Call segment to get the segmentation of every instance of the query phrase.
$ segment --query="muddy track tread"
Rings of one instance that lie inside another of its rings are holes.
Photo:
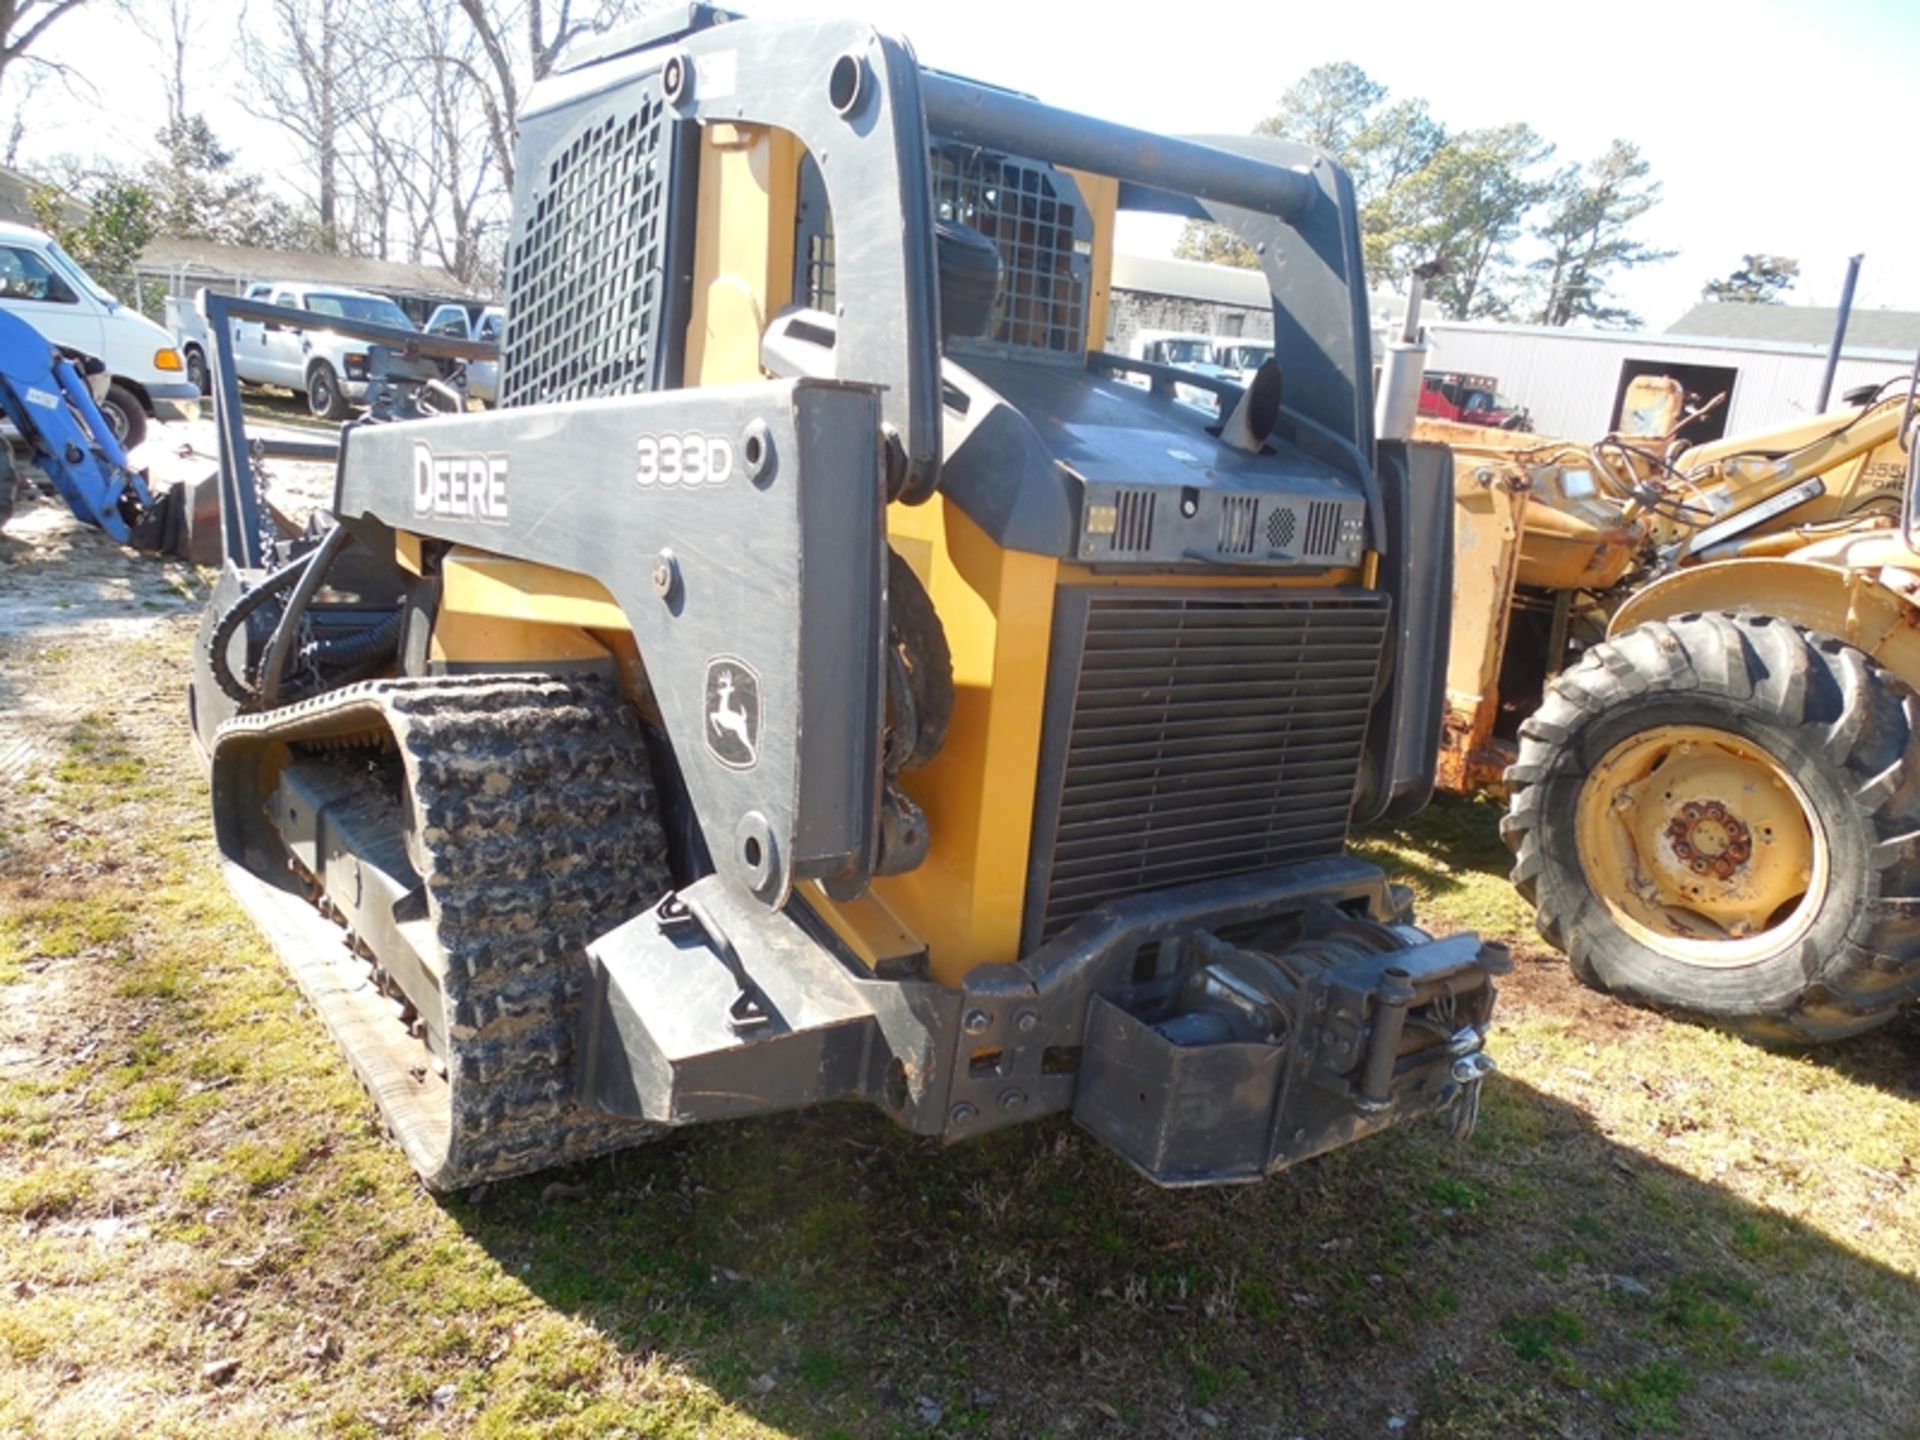
[[[670,885],[665,838],[643,739],[626,702],[598,679],[527,676],[456,676],[371,681],[264,714],[239,717],[221,730],[218,746],[237,738],[307,740],[366,730],[371,717],[391,736],[405,767],[428,902],[441,955],[448,1040],[447,1069],[445,1092],[444,1135],[422,1135],[417,1119],[387,1104],[373,1057],[349,1055],[430,1189],[453,1190],[567,1163],[653,1138],[656,1128],[583,1111],[572,1096],[573,1034],[586,972],[585,944],[655,901]]]

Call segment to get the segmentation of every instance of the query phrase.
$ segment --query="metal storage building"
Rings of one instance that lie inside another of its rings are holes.
[[[1429,370],[1493,376],[1504,394],[1529,410],[1536,430],[1576,438],[1599,437],[1614,427],[1628,379],[1646,373],[1671,374],[1703,401],[1724,392],[1727,402],[1687,432],[1695,442],[1790,422],[1814,411],[1834,319],[1833,310],[1802,306],[1717,304],[1696,306],[1667,333],[1587,331],[1478,322],[1429,321]],[[1141,329],[1186,330],[1222,336],[1270,337],[1272,331],[1265,281],[1258,271],[1122,252],[1115,254],[1109,348],[1123,352]],[[1920,314],[1856,310],[1834,384],[1834,403],[1849,390],[1907,374],[1913,365],[1913,348],[1898,348],[1909,340],[1920,345]],[[1405,299],[1379,293],[1369,296],[1376,346],[1404,315]]]
[[[1443,321],[1430,324],[1429,370],[1472,372],[1496,377],[1500,391],[1528,409],[1539,432],[1570,437],[1599,437],[1613,427],[1627,380],[1642,373],[1672,374],[1703,400],[1721,392],[1729,395],[1710,432],[1736,434],[1782,424],[1814,412],[1825,362],[1825,346],[1716,337],[1632,332],[1605,332]],[[1911,351],[1846,347],[1833,385],[1834,404],[1848,390],[1907,374],[1914,363]],[[1711,438],[1697,430],[1694,439]]]

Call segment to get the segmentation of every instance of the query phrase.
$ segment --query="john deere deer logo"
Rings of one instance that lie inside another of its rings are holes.
[[[709,659],[706,672],[704,736],[709,753],[723,766],[743,771],[756,765],[760,725],[759,677],[752,667],[737,657],[720,654]]]

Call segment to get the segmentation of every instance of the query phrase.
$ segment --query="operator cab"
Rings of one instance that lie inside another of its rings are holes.
[[[1222,344],[1206,334],[1148,331],[1136,338],[1133,357],[1090,349],[1089,336],[1107,329],[1094,304],[1107,287],[1094,271],[1095,238],[1113,224],[1113,214],[1097,215],[1074,173],[1054,164],[934,138],[930,159],[930,202],[937,229],[944,449],[940,488],[1001,544],[1107,566],[1323,568],[1358,564],[1364,549],[1366,514],[1347,455],[1314,444],[1318,437],[1283,419],[1247,448],[1222,439],[1223,422],[1262,364],[1274,364],[1274,345],[1246,342],[1230,350],[1244,371],[1218,363]],[[774,375],[831,375],[838,308],[834,219],[815,161],[800,158],[792,305],[773,321],[762,344],[762,364]],[[1121,185],[1118,209],[1133,196]]]

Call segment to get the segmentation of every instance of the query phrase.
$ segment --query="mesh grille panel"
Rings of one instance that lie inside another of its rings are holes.
[[[1297,524],[1294,510],[1290,507],[1275,508],[1270,513],[1267,526],[1268,547],[1278,550],[1285,551],[1292,545]]]
[[[502,404],[513,405],[639,392],[649,388],[664,280],[666,154],[664,109],[657,95],[635,88],[617,112],[592,121],[542,161],[525,219],[509,248],[507,260],[510,325],[503,359]]]
[[[988,341],[1014,349],[1056,354],[1079,354],[1085,339],[1085,297],[1089,261],[1076,250],[1076,227],[1085,223],[1069,180],[1045,168],[978,152],[936,148],[931,155],[931,178],[935,216],[974,227],[997,245],[1002,263],[1001,289]]]
[[[1211,593],[1153,597],[1103,591],[1086,598],[1084,644],[1068,725],[1049,717],[1047,771],[1060,777],[1057,812],[1035,837],[1038,939],[1049,939],[1108,899],[1341,853],[1389,614],[1384,599],[1373,595],[1295,600]]]
[[[834,252],[834,237],[830,229],[806,236],[804,296],[811,307],[831,312],[836,304]]]
[[[1316,501],[1309,505],[1304,550],[1307,555],[1329,555],[1337,551],[1340,508],[1336,503]]]

